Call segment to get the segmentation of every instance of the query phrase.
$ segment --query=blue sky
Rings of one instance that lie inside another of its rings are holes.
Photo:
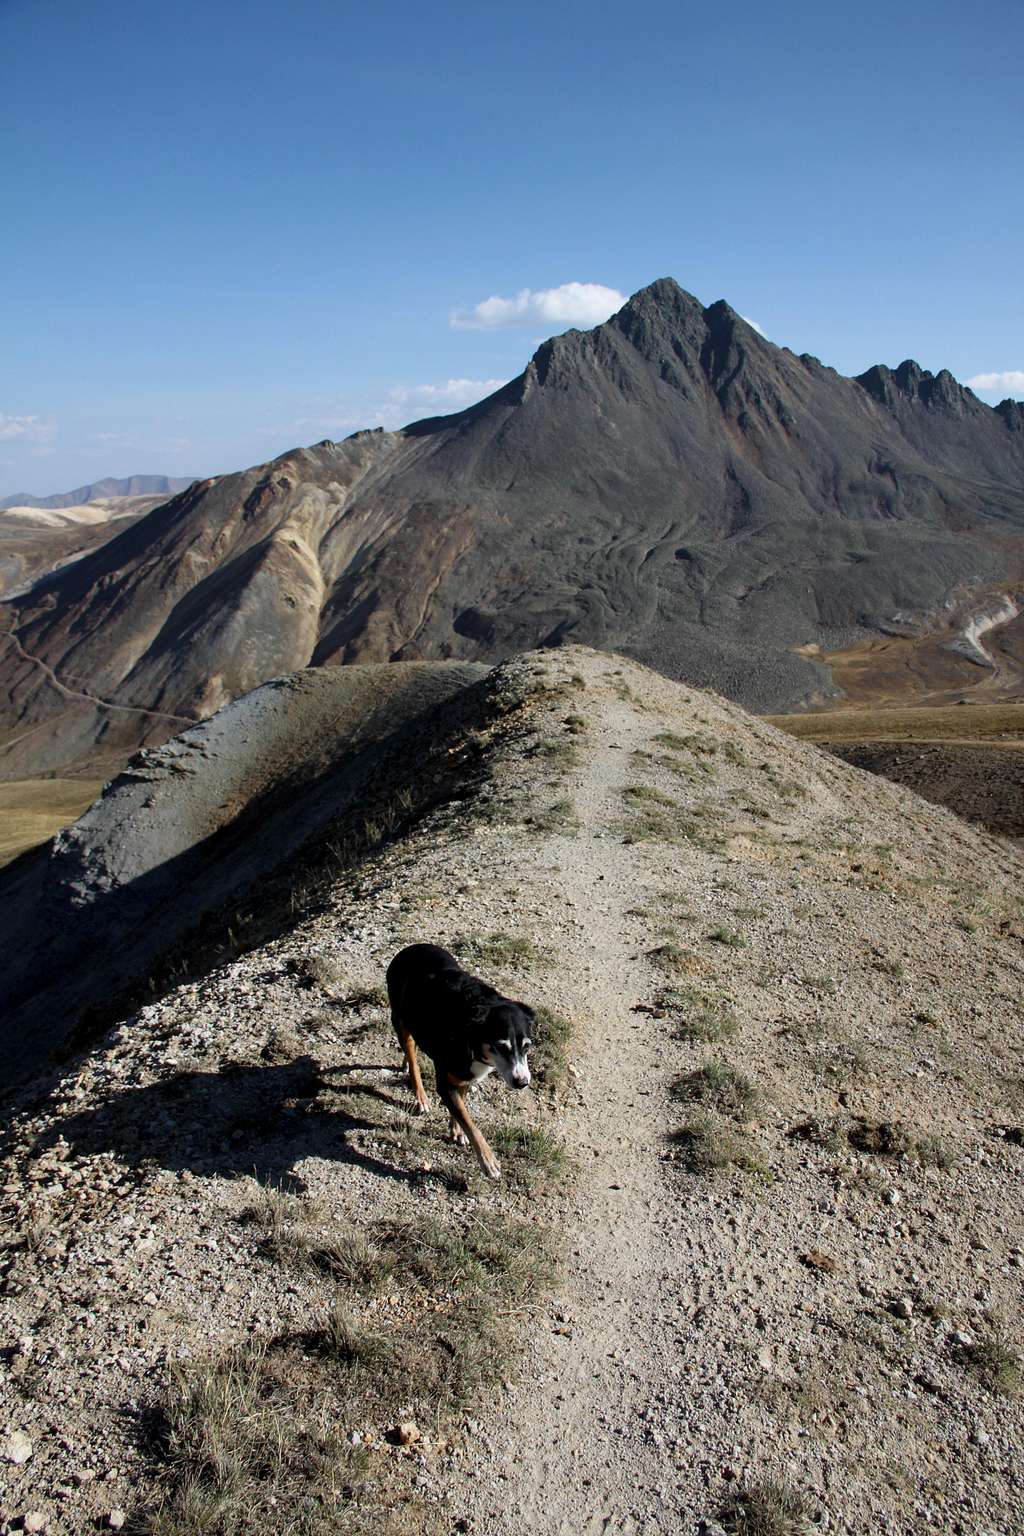
[[[544,335],[601,317],[592,284],[624,294],[669,274],[707,303],[724,296],[775,340],[849,372],[908,356],[966,379],[1004,374],[982,398],[1024,395],[1024,303],[1021,298],[1024,5],[1021,0],[751,3],[519,4],[233,0],[0,0],[3,280],[0,290],[0,492],[46,493],[115,473],[209,474],[243,467],[302,442],[454,408],[518,372]]]

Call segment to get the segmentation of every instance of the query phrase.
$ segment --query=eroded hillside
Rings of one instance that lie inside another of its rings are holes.
[[[519,658],[492,676],[487,710],[448,743],[474,764],[472,797],[436,805],[379,848],[308,877],[279,936],[164,994],[16,1100],[6,1159],[2,1378],[10,1487],[1,1513],[65,1533],[97,1520],[154,1532],[261,1530],[336,1531],[618,1532],[823,1529],[1016,1533],[1021,1526],[1022,1053],[1020,855],[897,787],[864,775],[722,702],[609,656],[577,648]],[[445,1138],[441,1114],[414,1120],[381,1003],[383,967],[401,944],[428,938],[447,944],[473,968],[545,1010],[536,1093],[480,1092],[478,1118],[503,1155],[504,1179],[493,1186]]]

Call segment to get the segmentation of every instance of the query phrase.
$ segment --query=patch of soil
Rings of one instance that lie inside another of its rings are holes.
[[[897,744],[882,742],[830,746],[829,750],[849,764],[906,786],[932,803],[945,806],[964,819],[981,825],[991,832],[1010,837],[1024,837],[1024,752],[1015,747],[935,743]]]

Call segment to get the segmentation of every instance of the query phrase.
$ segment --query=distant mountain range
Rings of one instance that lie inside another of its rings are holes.
[[[8,604],[3,614],[17,636],[0,651],[0,681],[7,699],[0,770],[9,774],[74,762],[97,747],[116,752],[171,734],[175,720],[203,716],[264,680],[306,665],[448,657],[484,661],[569,639],[630,654],[670,675],[711,686],[755,709],[782,711],[829,692],[832,676],[813,648],[853,647],[908,626],[945,625],[958,604],[1024,579],[1024,406],[1009,400],[990,408],[944,370],[933,377],[911,362],[849,378],[766,340],[723,301],[706,307],[668,278],[643,289],[604,325],[547,340],[518,378],[462,413],[290,451],[268,464],[191,486],[125,531]]]
[[[126,496],[173,495],[187,488],[193,481],[189,478],[154,475],[134,475],[123,479],[107,478],[65,493],[59,493],[44,497],[36,497],[26,493],[18,493],[0,501],[0,510],[18,506],[46,509],[57,509],[86,504],[97,499]]]

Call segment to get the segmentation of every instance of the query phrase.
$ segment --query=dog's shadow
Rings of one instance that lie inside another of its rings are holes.
[[[366,1151],[357,1144],[359,1131],[382,1133],[387,1127],[359,1112],[361,1100],[381,1101],[395,1112],[397,1130],[410,1105],[374,1084],[327,1082],[336,1073],[322,1070],[308,1054],[283,1065],[229,1065],[216,1072],[188,1071],[152,1084],[121,1089],[100,1105],[57,1121],[51,1139],[63,1138],[75,1152],[89,1156],[108,1151],[130,1166],[226,1177],[249,1174],[262,1182],[300,1193],[306,1186],[293,1170],[305,1158],[318,1157],[356,1166],[383,1179],[419,1187],[424,1175]],[[326,1089],[325,1103],[316,1102]]]

